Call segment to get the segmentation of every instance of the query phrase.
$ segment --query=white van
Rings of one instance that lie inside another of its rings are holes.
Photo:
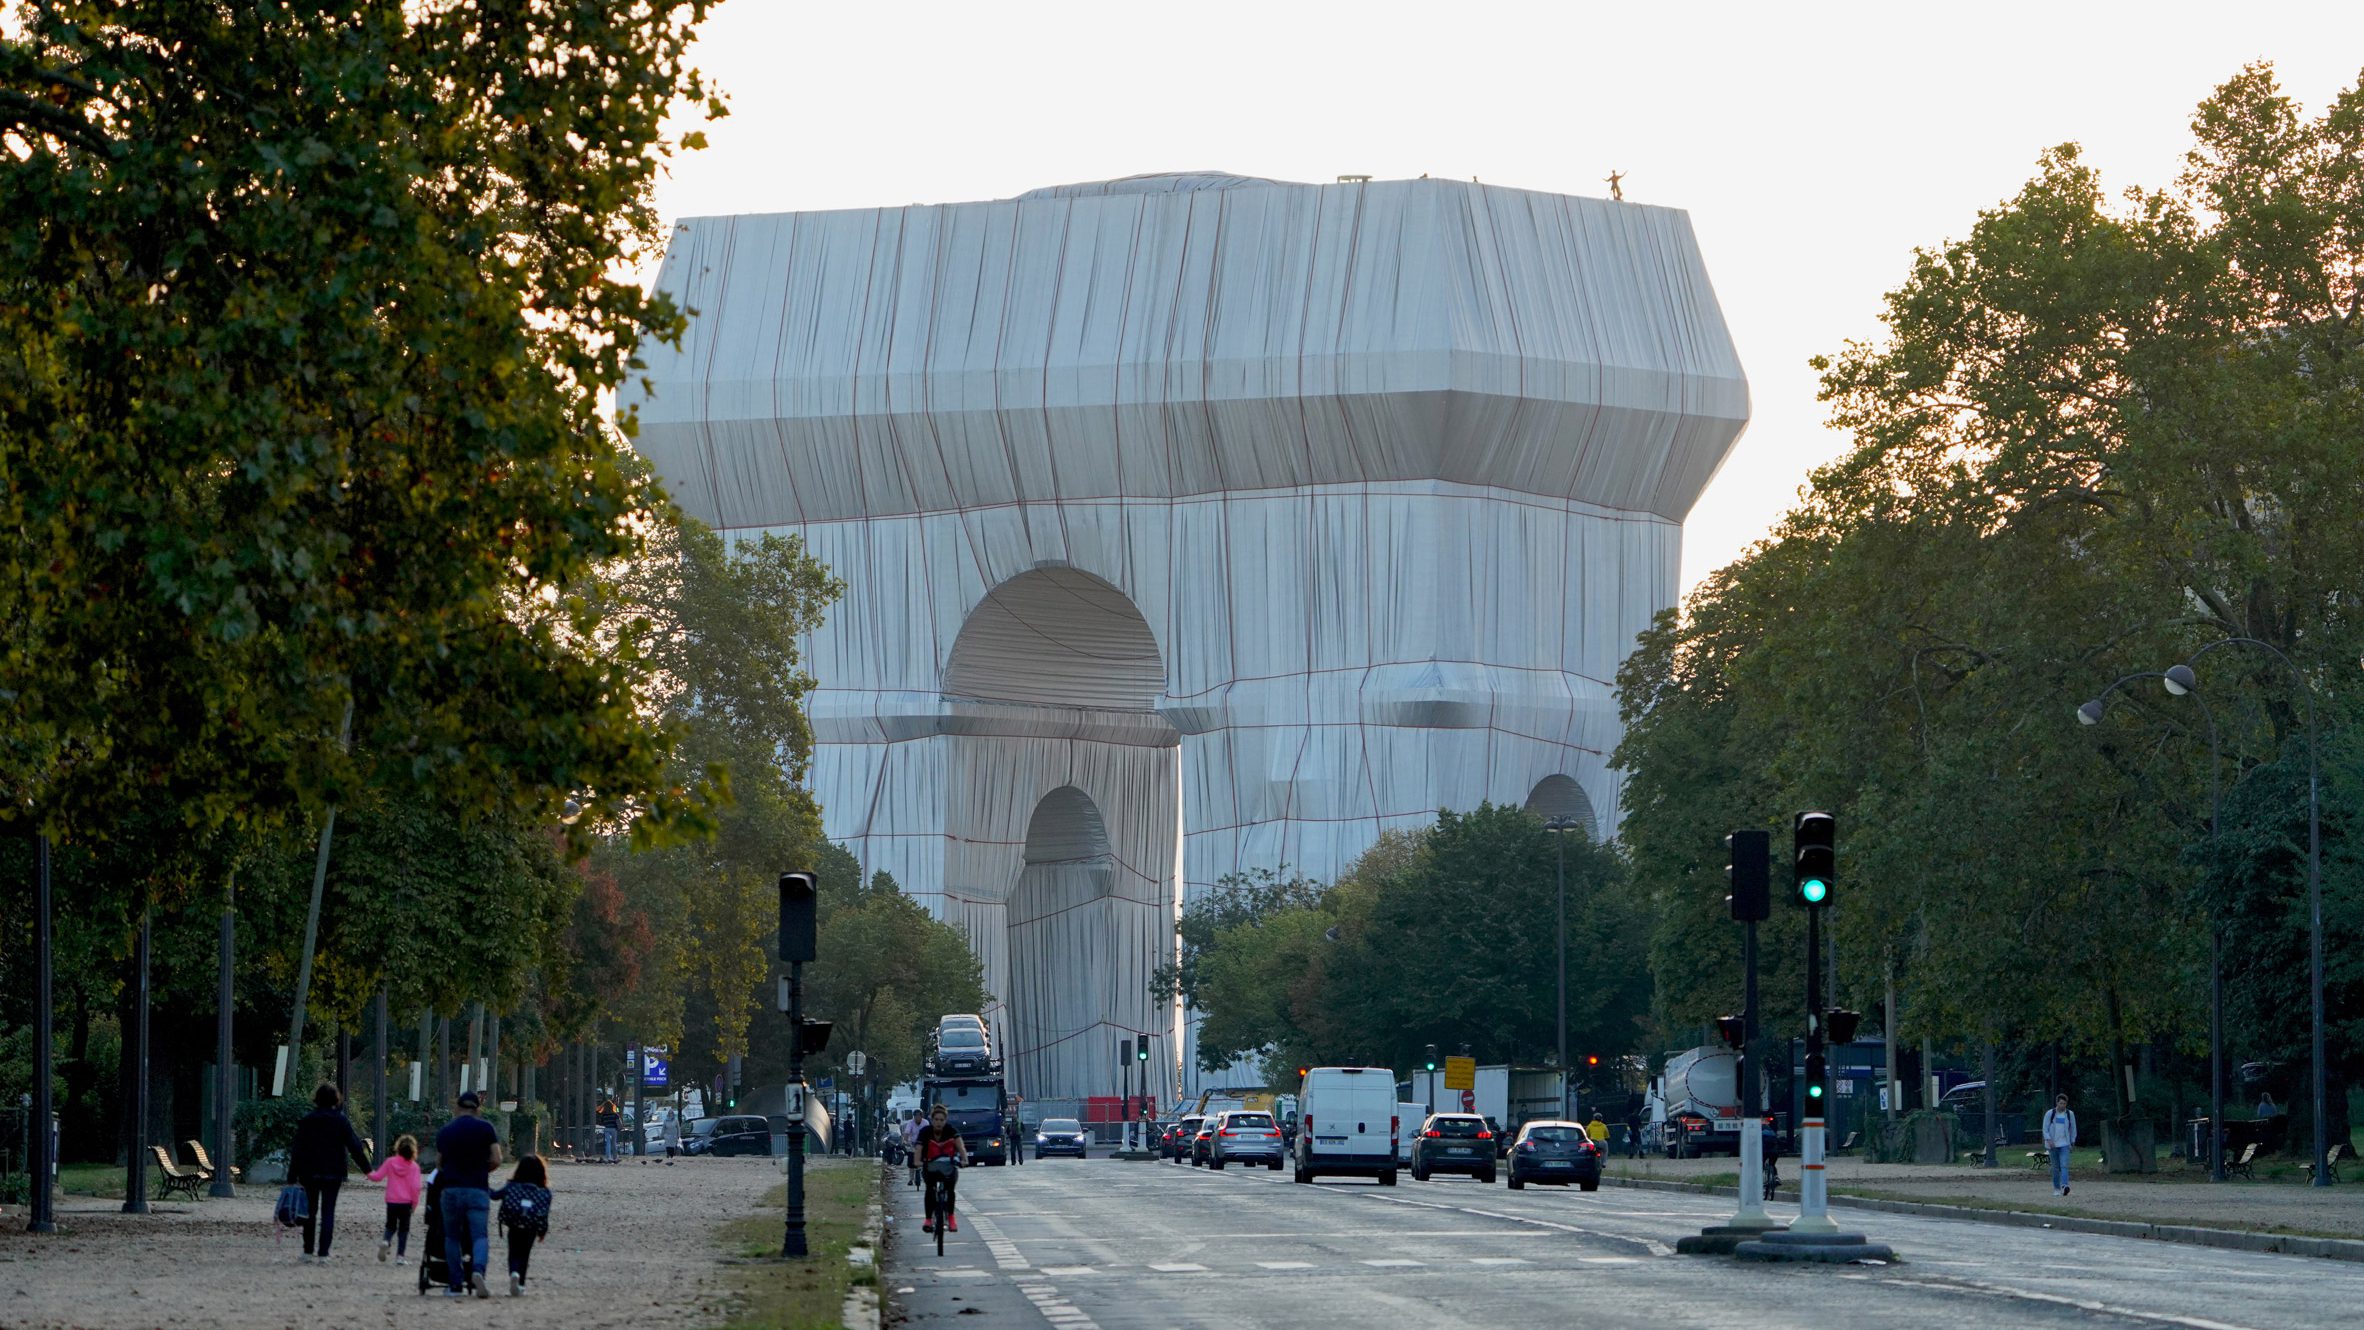
[[[1320,1176],[1371,1176],[1387,1187],[1397,1183],[1399,1141],[1405,1128],[1395,1096],[1395,1077],[1390,1069],[1367,1067],[1326,1067],[1307,1070],[1298,1097],[1298,1125],[1293,1154],[1295,1182],[1310,1183]]]

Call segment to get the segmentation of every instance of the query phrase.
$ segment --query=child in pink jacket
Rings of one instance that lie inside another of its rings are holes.
[[[383,1263],[393,1253],[396,1264],[405,1264],[410,1221],[422,1191],[421,1174],[416,1162],[417,1142],[413,1136],[406,1134],[396,1140],[393,1152],[367,1177],[385,1183],[386,1223],[377,1258]]]

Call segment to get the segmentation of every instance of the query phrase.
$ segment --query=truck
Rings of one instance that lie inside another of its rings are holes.
[[[981,1165],[1003,1165],[1009,1161],[1009,1142],[1005,1129],[1008,1108],[1006,1090],[1000,1075],[931,1076],[922,1081],[921,1101],[924,1112],[941,1103],[947,1108],[948,1122],[959,1131],[974,1163]]]
[[[1730,1049],[1703,1045],[1670,1055],[1658,1080],[1652,1084],[1648,1099],[1652,1136],[1645,1136],[1645,1145],[1661,1150],[1670,1158],[1691,1157],[1708,1153],[1739,1153],[1744,1116],[1738,1086],[1738,1059]]]

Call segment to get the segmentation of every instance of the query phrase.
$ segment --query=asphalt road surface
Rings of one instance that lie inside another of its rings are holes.
[[[1522,1330],[1525,1326],[1872,1327],[2168,1326],[2204,1330],[2355,1327],[2364,1301],[2364,1264],[1836,1209],[1839,1225],[1893,1246],[1902,1265],[1770,1266],[1671,1254],[1675,1239],[1730,1216],[1731,1200],[1607,1187],[1596,1193],[1533,1186],[1519,1193],[1458,1178],[1388,1187],[1347,1179],[1295,1186],[1287,1173],[1235,1167],[1220,1173],[1165,1164],[1057,1160],[965,1172],[960,1186],[961,1225],[940,1258],[922,1232],[918,1191],[890,1188],[894,1228],[886,1269],[891,1316],[917,1330],[1046,1325],[1062,1330],[1161,1330],[1354,1325]]]

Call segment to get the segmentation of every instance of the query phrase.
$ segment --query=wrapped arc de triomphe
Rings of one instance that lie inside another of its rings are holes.
[[[1639,631],[1676,597],[1681,522],[1746,423],[1747,385],[1683,211],[1432,179],[1309,186],[1201,173],[1043,189],[1013,200],[685,220],[658,280],[693,316],[681,348],[650,351],[638,442],[681,506],[727,534],[798,533],[848,588],[812,641],[814,780],[829,835],[966,933],[982,960],[1014,1091],[1037,1099],[1114,1093],[1116,1041],[1150,1033],[1159,1067],[1193,1066],[1188,1029],[1148,996],[1149,972],[1172,953],[1177,902],[1228,874],[1264,866],[1330,879],[1379,837],[1488,800],[1575,815],[1608,835],[1617,805],[1615,671]]]

